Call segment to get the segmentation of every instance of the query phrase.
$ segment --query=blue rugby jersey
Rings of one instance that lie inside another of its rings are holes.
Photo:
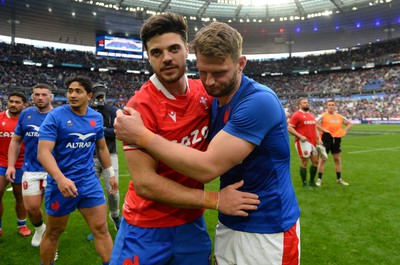
[[[40,163],[37,158],[37,151],[39,136],[39,130],[40,126],[46,117],[48,113],[40,113],[36,107],[29,107],[21,112],[19,117],[17,126],[15,129],[14,133],[19,136],[23,137],[23,141],[25,145],[25,151],[26,149],[22,171],[35,172],[45,171]]]
[[[249,211],[249,217],[230,216],[219,213],[219,220],[228,227],[234,230],[258,233],[276,233],[286,231],[293,226],[299,217],[300,211],[295,193],[291,182],[290,167],[290,149],[285,112],[276,94],[269,88],[258,83],[242,74],[242,81],[238,90],[228,104],[224,106],[218,106],[218,100],[213,99],[210,136],[214,137],[221,129],[230,134],[252,143],[256,145],[255,149],[242,162],[225,173],[221,177],[221,189],[243,179],[245,185],[239,190],[258,194],[261,203],[256,211]]]
[[[60,169],[66,177],[72,180],[77,184],[83,183],[90,178],[95,177],[93,154],[94,154],[95,146],[97,140],[104,138],[103,119],[101,114],[89,107],[86,114],[82,116],[76,114],[70,109],[70,105],[68,104],[57,108],[48,114],[41,127],[39,133],[39,140],[48,140],[56,143],[53,152],[55,158]],[[54,178],[48,178],[48,184],[52,185],[56,185]]]

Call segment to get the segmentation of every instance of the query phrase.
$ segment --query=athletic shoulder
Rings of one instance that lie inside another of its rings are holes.
[[[31,107],[28,107],[22,110],[22,111],[20,115],[22,115],[28,113],[36,112],[37,110],[37,108],[33,106],[29,106]]]
[[[136,109],[137,105],[148,105],[157,106],[161,96],[158,92],[157,88],[156,87],[151,81],[146,81],[139,90],[135,91],[135,94],[131,97],[126,105],[126,106],[131,107]]]

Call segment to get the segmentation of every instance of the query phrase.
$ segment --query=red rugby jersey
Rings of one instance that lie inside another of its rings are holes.
[[[316,144],[317,137],[316,132],[316,123],[315,116],[311,113],[298,110],[292,116],[289,122],[289,124],[293,125],[296,131],[302,135],[307,137],[308,141],[315,146]],[[297,138],[296,136],[296,140],[298,140]]]
[[[212,99],[206,92],[200,80],[187,79],[187,91],[185,95],[171,95],[158,80],[154,74],[130,100],[127,105],[134,108],[140,112],[145,126],[153,132],[160,135],[169,140],[201,150],[206,150],[208,143],[207,137],[209,129],[209,112]],[[144,227],[170,227],[188,223],[200,217],[204,211],[203,209],[183,209],[173,207],[140,197],[136,193],[132,182],[130,182],[123,207],[123,215],[129,224]],[[204,189],[204,184],[198,181],[189,178],[175,171],[165,164],[160,161],[157,167],[158,174],[164,177],[172,179],[177,182],[189,187],[200,189]],[[141,147],[136,146],[124,145],[125,152],[134,151]]]
[[[8,168],[8,150],[13,134],[18,122],[18,117],[14,118],[10,117],[7,109],[7,111],[0,112],[0,166]],[[24,156],[24,144],[22,143],[20,151],[15,166],[16,169],[21,169],[23,164]]]

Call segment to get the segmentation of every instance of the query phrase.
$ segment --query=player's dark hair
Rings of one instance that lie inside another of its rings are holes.
[[[12,96],[16,96],[22,99],[23,103],[25,104],[27,102],[27,98],[25,94],[19,91],[12,91],[8,96],[7,100],[9,100]]]
[[[69,87],[71,83],[76,82],[77,82],[84,87],[84,88],[88,94],[93,93],[93,84],[89,78],[84,76],[77,75],[75,76],[70,76],[65,82],[65,84],[67,88]]]
[[[51,94],[53,92],[53,88],[49,85],[43,83],[40,83],[36,84],[34,87],[33,85],[33,90],[37,88],[46,89],[50,91]]]
[[[184,42],[186,43],[188,38],[187,35],[187,21],[182,15],[170,12],[154,15],[147,19],[142,26],[140,34],[141,39],[147,51],[147,42],[153,37],[162,35],[166,33],[175,33],[179,34]]]

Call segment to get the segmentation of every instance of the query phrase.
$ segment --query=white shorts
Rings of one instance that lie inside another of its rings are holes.
[[[298,220],[291,229],[285,232],[279,233],[269,234],[251,233],[232,230],[219,222],[216,229],[215,246],[214,252],[215,254],[215,264],[220,265],[256,265],[266,264],[271,265],[300,265],[300,224]]]
[[[295,147],[297,151],[297,152],[301,158],[308,158],[312,155],[317,155],[318,153],[316,147],[309,142],[307,141],[302,142],[304,141],[297,140],[296,142],[295,140]]]
[[[47,183],[46,178],[47,180],[47,172],[24,172],[23,176],[22,177],[22,195],[24,196],[39,195],[43,194]]]

